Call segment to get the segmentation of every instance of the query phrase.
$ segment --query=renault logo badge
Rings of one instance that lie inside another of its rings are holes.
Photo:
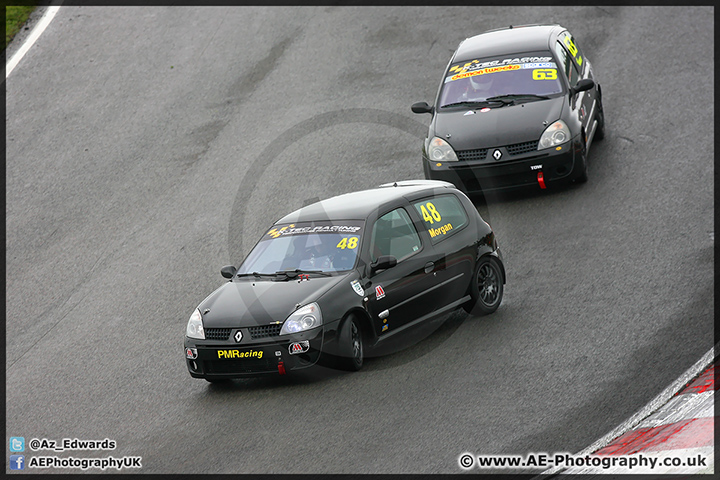
[[[500,159],[502,156],[502,152],[498,149],[497,149],[493,152],[492,156],[496,159],[494,160],[500,160]]]
[[[234,338],[237,343],[239,343],[242,339],[242,332],[239,330],[235,333]]]

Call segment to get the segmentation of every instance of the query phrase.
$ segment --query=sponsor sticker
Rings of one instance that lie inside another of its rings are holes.
[[[295,223],[279,228],[273,228],[267,232],[266,236],[273,238],[277,238],[281,236],[292,235],[310,234],[315,233],[319,234],[326,233],[355,233],[362,229],[362,227],[358,225],[324,225],[296,227]]]
[[[308,340],[296,342],[290,344],[288,348],[289,353],[292,355],[304,353],[308,351],[310,345]]]
[[[358,280],[354,280],[350,283],[354,291],[357,295],[362,296],[364,295],[364,291],[359,281]]]
[[[247,358],[252,358],[261,359],[263,356],[263,350],[250,350],[244,351],[232,349],[226,350],[217,350],[218,359]]]
[[[375,288],[376,294],[376,300],[380,300],[381,298],[385,297],[385,293],[383,288],[381,285],[377,285]]]

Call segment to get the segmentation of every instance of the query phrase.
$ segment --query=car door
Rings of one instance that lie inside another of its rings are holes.
[[[405,207],[398,207],[378,218],[369,229],[370,235],[368,256],[372,265],[382,256],[390,255],[396,258],[397,264],[389,268],[375,271],[367,270],[366,292],[371,292],[367,297],[366,308],[372,320],[374,329],[379,337],[389,336],[424,316],[430,311],[434,310],[433,299],[430,294],[435,282],[432,269],[433,250],[429,244],[423,243],[414,223]]]
[[[430,243],[434,251],[434,268],[433,272],[436,282],[432,293],[433,301],[437,309],[450,309],[457,306],[457,302],[466,295],[471,281],[474,258],[476,252],[477,234],[470,226],[468,215],[459,199],[452,193],[438,195],[426,196],[411,201],[424,229],[428,234]]]

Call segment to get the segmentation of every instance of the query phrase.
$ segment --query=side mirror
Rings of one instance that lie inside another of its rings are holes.
[[[572,96],[580,92],[589,90],[595,86],[594,80],[590,79],[583,79],[578,82],[575,86],[570,89]]]
[[[394,267],[397,263],[397,259],[393,256],[389,255],[381,255],[376,261],[370,265],[371,269],[371,273],[374,273],[379,270],[383,270]]]
[[[411,106],[411,110],[415,113],[417,114],[428,113],[433,113],[434,109],[434,108],[430,106],[427,102],[417,102]]]
[[[236,274],[237,270],[234,266],[230,265],[231,266],[226,266],[222,267],[221,271],[221,275],[225,278],[231,279]]]

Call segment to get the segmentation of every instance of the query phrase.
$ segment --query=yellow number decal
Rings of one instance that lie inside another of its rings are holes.
[[[432,218],[425,206],[426,205],[421,205],[421,211],[423,218],[423,220],[431,224],[434,223]]]
[[[427,205],[431,215],[434,220],[438,222],[441,221],[441,216],[434,205],[428,201]]]
[[[357,247],[358,241],[358,237],[350,237],[348,238],[344,238],[337,244],[336,248],[341,249],[354,249]]]
[[[581,56],[577,54],[579,53],[578,52],[577,48],[574,43],[569,36],[565,36],[564,41],[564,42],[572,56],[574,57],[576,61],[579,66],[582,65],[583,60]]]
[[[421,206],[421,211],[423,218],[423,220],[430,224],[441,221],[442,218],[440,214],[437,210],[435,206],[431,202],[427,202],[427,203]]]
[[[557,79],[557,69],[533,69],[532,76],[533,80],[546,80],[544,79],[552,80]]]
[[[569,48],[568,49],[573,56],[574,58],[577,54],[577,48],[569,36],[565,36],[564,41],[565,45]]]

